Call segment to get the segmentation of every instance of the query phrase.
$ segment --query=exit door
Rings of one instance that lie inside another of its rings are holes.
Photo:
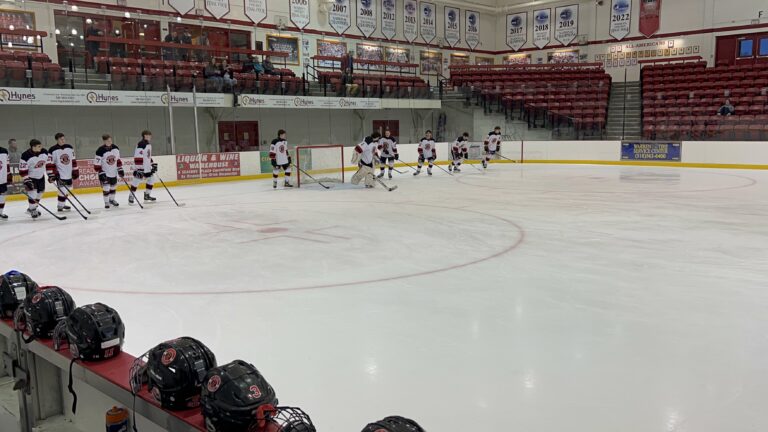
[[[219,122],[218,126],[219,148],[220,152],[234,152],[259,151],[259,131],[258,122],[248,121],[240,121],[238,122]]]
[[[373,130],[379,132],[383,136],[385,130],[389,129],[391,135],[395,137],[399,137],[399,120],[373,120]]]

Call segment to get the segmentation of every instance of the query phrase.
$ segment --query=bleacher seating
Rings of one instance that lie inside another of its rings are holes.
[[[355,74],[353,82],[361,87],[361,93],[364,89],[366,95],[376,95],[381,94],[387,97],[425,97],[428,93],[429,85],[420,77],[408,75]],[[344,94],[344,87],[341,82],[342,76],[342,72],[336,71],[334,72],[320,72],[318,76],[319,82],[324,85],[328,85],[331,91],[338,96]]]
[[[696,62],[647,66],[643,68],[641,77],[643,104],[643,134],[646,139],[677,140],[687,139],[706,140],[716,139],[727,140],[755,140],[768,138],[768,67],[767,63],[727,66],[707,67],[704,61]],[[735,108],[734,116],[718,116],[717,112],[727,98]]]
[[[52,63],[48,55],[43,53],[33,53],[26,51],[0,51],[0,85],[11,86],[26,86],[28,82],[27,75],[27,70],[31,70],[31,78],[39,86],[53,87],[60,86],[63,82],[63,75],[61,67]]]

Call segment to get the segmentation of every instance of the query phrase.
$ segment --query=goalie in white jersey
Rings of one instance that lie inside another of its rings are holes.
[[[420,140],[418,147],[418,153],[419,155],[417,169],[413,175],[415,176],[419,175],[423,166],[425,161],[428,163],[427,174],[431,177],[433,164],[436,158],[436,151],[435,140],[433,139],[431,130],[427,130],[424,137]]]
[[[382,178],[385,172],[385,168],[388,168],[388,178],[392,180],[392,172],[394,169],[394,162],[399,159],[399,156],[397,148],[397,141],[396,137],[392,136],[390,130],[388,129],[384,131],[384,136],[379,139],[380,161],[380,173],[377,178]]]
[[[45,178],[49,162],[49,157],[48,153],[43,147],[41,142],[35,138],[30,141],[30,149],[24,152],[21,156],[19,168],[28,199],[29,207],[27,211],[33,219],[39,217],[40,213],[37,208],[45,190]]]
[[[457,138],[451,148],[451,156],[452,160],[449,166],[449,171],[461,172],[460,167],[464,160],[468,158],[468,145],[469,133],[465,131],[462,135]]]
[[[68,194],[67,188],[73,186],[73,180],[79,179],[79,172],[73,146],[66,143],[66,138],[64,134],[60,132],[55,134],[56,144],[48,150],[50,160],[48,174],[48,181],[56,186],[58,191],[58,199],[57,208],[59,212],[72,209],[66,203]]]
[[[271,160],[271,164],[273,168],[273,188],[277,188],[278,179],[281,168],[284,173],[284,187],[294,187],[290,182],[290,178],[292,174],[292,160],[288,152],[288,145],[285,130],[280,129],[278,132],[278,137],[271,142],[269,155]]]
[[[0,219],[7,219],[8,217],[4,213],[5,203],[8,187],[13,181],[12,172],[10,166],[10,159],[8,150],[6,148],[0,147]]]
[[[361,180],[365,180],[365,188],[373,188],[375,184],[374,171],[374,164],[378,158],[377,151],[379,147],[379,143],[381,136],[378,132],[374,132],[371,136],[365,137],[365,139],[354,148],[352,163],[356,163],[359,168],[352,178],[351,183],[357,185]]]
[[[483,168],[487,168],[489,162],[492,158],[496,158],[496,153],[501,151],[501,128],[497,125],[491,133],[490,131],[484,142],[485,157],[482,162]]]

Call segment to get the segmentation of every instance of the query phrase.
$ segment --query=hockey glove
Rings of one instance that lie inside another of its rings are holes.
[[[35,188],[34,186],[34,182],[29,178],[25,178],[23,181],[24,186],[27,191],[31,191]]]
[[[288,158],[288,165],[292,165],[292,159],[289,155]]]
[[[78,170],[77,168],[73,170],[72,175],[72,179],[75,180],[79,179],[79,168]]]
[[[484,146],[484,150],[487,154],[489,150],[489,149],[488,145],[486,145]]]
[[[277,164],[276,159],[271,159],[271,161],[270,161],[273,168],[276,168],[277,166]]]
[[[125,176],[125,172],[123,168],[121,167],[119,167],[118,170],[118,175],[122,178],[126,177]]]
[[[57,174],[53,173],[49,173],[48,176],[48,181],[49,183],[53,183],[60,179],[59,178]]]
[[[13,174],[9,172],[7,174],[7,182],[8,184],[12,184],[13,182]]]
[[[152,163],[151,166],[152,167],[151,170],[150,176],[155,174],[158,170],[158,164],[156,163]]]
[[[144,176],[144,174],[142,170],[135,170],[133,174],[133,176],[137,179],[142,179]]]
[[[99,182],[102,184],[106,184],[107,182],[107,177],[106,173],[102,172],[101,171],[98,175]]]
[[[399,160],[399,155],[400,154],[396,153],[394,155],[395,160]]]

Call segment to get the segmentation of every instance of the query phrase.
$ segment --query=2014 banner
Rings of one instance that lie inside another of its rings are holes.
[[[182,15],[184,15],[191,11],[195,6],[195,0],[169,0],[169,5],[178,12]]]
[[[507,25],[506,30],[506,44],[515,51],[518,51],[527,41],[527,12],[506,15],[506,21]]]
[[[536,47],[542,49],[549,44],[551,36],[551,9],[534,10],[534,19],[533,42]]]
[[[425,2],[421,2],[420,7],[421,7],[420,20],[420,30],[421,36],[425,43],[429,44],[436,38],[436,5],[433,3]]]
[[[653,36],[660,29],[660,20],[661,12],[660,14],[662,0],[641,0],[639,19],[639,29],[642,34],[647,37]]]
[[[396,33],[396,4],[395,0],[381,0],[382,8],[381,20],[382,28],[381,30],[384,37],[389,40],[395,37]]]
[[[358,29],[362,32],[365,37],[370,37],[377,28],[376,7],[375,0],[357,0],[357,16],[356,21]]]
[[[417,38],[418,34],[418,17],[417,19],[418,5],[417,0],[404,0],[403,18],[404,20],[404,37],[410,44]]]
[[[290,19],[293,24],[300,29],[304,28],[310,23],[310,19],[309,0],[289,0],[289,11]]]
[[[578,18],[579,6],[577,5],[569,5],[555,8],[556,21],[555,32],[555,39],[567,47],[576,37],[578,33]]]
[[[465,37],[466,41],[470,48],[474,50],[479,44],[479,37],[480,27],[479,18],[480,16],[478,12],[474,11],[467,10],[465,12],[466,16],[465,31]]]
[[[266,0],[244,0],[244,11],[246,16],[253,22],[257,24],[261,22],[266,18],[267,14],[267,5]]]
[[[620,40],[627,36],[630,32],[631,20],[631,15],[632,5],[631,0],[612,0],[611,11],[611,19],[609,31],[609,34],[616,39]]]
[[[459,20],[460,14],[460,9],[446,6],[444,8],[444,29],[445,41],[452,47],[457,46],[461,40]]]
[[[230,5],[229,0],[205,0],[205,8],[214,18],[218,19],[222,18],[230,12]]]
[[[335,0],[331,5],[331,9],[329,12],[329,24],[338,34],[342,34],[348,30],[351,25],[351,14],[349,0]]]

